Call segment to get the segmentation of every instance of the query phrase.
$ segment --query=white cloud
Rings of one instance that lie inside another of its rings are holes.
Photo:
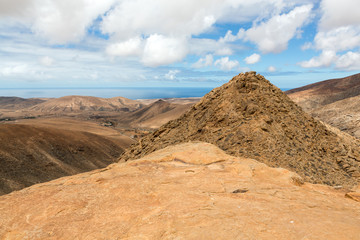
[[[274,66],[270,66],[266,69],[270,72],[276,72],[277,70]]]
[[[335,65],[337,69],[348,70],[360,70],[360,53],[358,52],[354,52],[350,51],[345,54],[339,57],[336,62]]]
[[[0,16],[20,16],[25,14],[28,10],[30,8],[34,5],[34,1],[28,0],[19,0],[15,1],[11,0],[1,0],[0,3]]]
[[[352,49],[360,46],[360,26],[353,27],[351,26],[347,26],[345,27],[341,27],[337,28],[324,32],[318,32],[314,40],[315,42],[315,47],[320,50],[331,50],[336,52],[341,51]]]
[[[237,40],[238,39],[236,35],[233,35],[231,30],[228,30],[225,36],[218,41],[223,42],[233,42]]]
[[[333,65],[334,65],[336,69],[343,70],[351,71],[352,70],[360,70],[360,54],[359,52],[355,52],[349,51],[342,55],[338,55],[333,51],[328,51],[324,50],[319,56],[314,57],[308,61],[306,61],[299,63],[302,67],[309,68],[329,67]]]
[[[307,43],[303,45],[302,49],[314,48],[321,51],[321,54],[307,61],[299,63],[302,67],[327,67],[335,65],[336,69],[351,70],[355,70],[359,69],[359,65],[356,61],[358,60],[358,53],[354,52],[353,51],[360,47],[360,16],[358,13],[358,9],[360,9],[360,1],[354,0],[345,0],[340,2],[335,0],[322,0],[320,7],[322,16],[318,25],[319,32],[316,35],[314,39],[314,43]],[[344,54],[343,51],[349,51]]]
[[[223,56],[226,55],[231,55],[233,54],[233,50],[229,47],[221,47],[223,48],[219,48],[214,51],[214,54],[217,55]]]
[[[187,36],[195,34],[199,34],[209,29],[216,22],[216,9],[221,5],[221,1],[217,0],[213,1],[201,0],[194,1],[190,0],[175,1],[159,0],[152,1],[144,0],[124,0],[117,1],[117,5],[111,10],[107,14],[104,18],[102,24],[102,31],[105,33],[114,34],[117,38],[124,39],[131,38],[140,34],[148,35],[155,34],[178,36]]]
[[[258,54],[255,53],[245,58],[244,61],[248,64],[254,64],[260,61],[261,57],[259,54]]]
[[[220,9],[223,13],[221,15],[219,20],[222,22],[232,22],[241,23],[248,22],[253,20],[260,21],[268,18],[275,14],[279,14],[285,9],[293,8],[292,7],[297,4],[305,4],[309,2],[309,0],[305,0],[301,1],[297,0],[288,1],[284,0],[231,0],[225,0],[227,6]]]
[[[227,43],[210,39],[192,39],[177,37],[169,37],[157,34],[151,34],[148,38],[142,39],[140,37],[136,37],[123,42],[120,42],[109,45],[106,49],[106,53],[110,56],[139,56],[142,62],[147,66],[155,67],[158,66],[165,65],[180,61],[188,54],[202,55],[210,53],[221,56],[228,55],[232,55],[233,51]]]
[[[305,68],[311,68],[316,67],[314,68],[321,67],[329,67],[337,58],[336,52],[329,50],[327,51],[323,51],[320,56],[313,57],[313,58],[307,61],[304,61],[298,64],[301,64],[299,65]]]
[[[147,39],[145,44],[144,51],[142,58],[143,65],[154,67],[162,65],[170,64],[181,60],[187,56],[188,50],[186,42],[186,39],[167,37],[162,35],[154,34]]]
[[[245,31],[244,29],[240,29],[237,34],[238,35],[233,35],[231,30],[228,30],[224,37],[220,38],[219,41],[220,42],[224,42],[224,43],[237,41],[238,40],[244,37],[245,35]]]
[[[254,21],[255,23],[271,18],[268,22],[256,26],[260,27],[273,21],[271,16],[277,15],[281,18],[290,15],[294,11],[298,11],[292,21],[299,22],[302,17],[297,8],[288,14],[278,15],[282,12],[286,11],[304,2],[299,0],[288,1],[282,0],[256,0],[252,1],[238,0],[187,0],[179,1],[157,0],[152,1],[144,0],[105,0],[101,1],[93,0],[65,0],[61,1],[53,0],[42,1],[38,0],[0,0],[0,17],[3,17],[1,24],[15,21],[21,23],[33,32],[54,44],[64,44],[83,41],[85,36],[90,35],[97,37],[99,31],[109,36],[108,46],[102,46],[108,55],[125,57],[132,56],[138,56],[140,61],[147,66],[155,67],[181,61],[187,54],[204,55],[208,54],[229,56],[239,49],[239,44],[232,43],[245,37],[245,30],[241,29],[236,35],[230,31],[220,40],[192,38],[211,30],[215,23],[241,23]],[[153,40],[158,40],[165,44],[163,48]],[[252,41],[250,30],[248,38]],[[283,39],[282,35],[279,39]]]
[[[200,68],[212,66],[213,62],[213,56],[210,54],[209,54],[204,57],[205,58],[200,58],[197,62],[192,65],[193,68]]]
[[[201,34],[209,30],[216,22],[225,23],[239,23],[250,22],[256,19],[259,20],[265,19],[275,14],[280,14],[283,10],[292,8],[296,5],[311,2],[311,0],[294,0],[290,1],[280,0],[254,0],[250,1],[244,0],[185,0],[179,1],[157,0],[150,1],[148,0],[117,0],[114,8],[109,11],[103,19],[101,26],[103,32],[111,34],[123,40],[137,36],[140,34],[147,36],[155,33],[167,36],[188,36]]]
[[[37,0],[0,0],[0,17],[9,17],[31,27],[36,32],[56,43],[63,43],[81,40],[88,29],[96,20],[103,32],[111,35],[118,40],[126,41],[140,35],[148,36],[152,34],[159,34],[167,36],[189,36],[203,33],[211,28],[215,22],[229,22],[234,23],[251,21],[259,17],[259,11],[264,18],[275,12],[279,12],[285,8],[298,4],[298,0],[289,2],[282,0],[256,0],[252,1],[238,0],[185,0],[179,1],[157,0],[152,1],[144,0],[75,0],[47,0],[43,1]],[[99,15],[103,19],[98,19]]]
[[[53,43],[60,44],[71,42],[75,42],[81,40],[86,34],[87,29],[93,24],[94,20],[107,11],[116,0],[105,0],[101,1],[91,0],[82,0],[76,1],[70,0],[54,1],[56,0],[40,1],[35,0],[21,1],[2,0],[0,7],[0,16],[4,16],[28,26],[37,34],[44,37]]]
[[[92,79],[95,80],[97,80],[99,77],[97,72],[96,72],[92,73],[88,76]]]
[[[360,6],[360,1],[356,0],[340,0],[342,1],[334,0],[322,0],[320,7],[323,14],[322,15],[319,26],[321,31],[327,31],[341,27],[351,25],[356,26],[360,25],[360,16],[359,12]]]
[[[181,72],[178,70],[169,70],[169,71],[166,75],[165,73],[165,78],[170,80],[174,80],[175,79],[177,74]]]
[[[54,63],[54,59],[48,56],[43,56],[45,57],[41,57],[39,60],[40,64],[42,64],[44,66],[52,66]]]
[[[234,46],[232,46],[222,41],[218,41],[211,39],[207,39],[193,38],[188,41],[189,43],[189,53],[191,54],[200,55],[204,55],[210,53],[217,55],[223,56],[224,55],[232,55]],[[242,46],[237,46],[235,47],[239,48]]]
[[[234,68],[239,66],[239,62],[235,60],[229,60],[229,57],[224,57],[215,61],[214,65],[218,67],[222,70],[227,71],[232,70]]]
[[[302,50],[307,50],[313,48],[313,44],[311,42],[308,42],[304,43],[301,47]]]
[[[277,15],[271,18],[267,22],[263,22],[253,27],[246,31],[245,41],[246,40],[253,42],[258,45],[259,49],[264,53],[278,53],[286,49],[287,49],[288,43],[297,33],[300,28],[304,25],[309,18],[311,13],[312,6],[310,3],[309,5],[305,5],[294,8],[293,10],[286,14]]]
[[[137,61],[129,60],[111,61],[98,50],[83,48],[55,48],[45,45],[39,41],[37,37],[29,33],[24,35],[23,34],[15,39],[8,38],[2,39],[0,47],[0,86],[17,87],[21,86],[28,87],[57,87],[61,86],[66,87],[73,86],[77,87],[90,86],[105,86],[109,81],[113,87],[128,82],[141,81],[140,74],[147,76],[150,70],[142,67]],[[44,56],[48,56],[54,60],[53,67],[47,67],[39,62]],[[95,46],[102,45],[89,39],[82,46]]]
[[[1,74],[6,77],[13,76],[21,75],[24,74],[28,74],[30,71],[30,69],[28,65],[23,63],[19,63],[15,64],[11,64],[7,66],[1,67],[0,68],[0,74]]]
[[[106,53],[109,55],[114,56],[139,56],[142,52],[142,39],[138,37],[133,38],[129,39],[126,41],[120,42],[109,45],[106,49]]]

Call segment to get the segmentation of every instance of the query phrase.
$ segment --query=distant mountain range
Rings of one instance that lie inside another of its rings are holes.
[[[133,100],[121,97],[108,98],[104,98],[85,96],[66,96],[61,98],[39,99],[26,99],[15,97],[0,97],[0,120],[14,120],[24,118],[54,116],[82,116],[84,119],[88,117],[97,119],[100,118],[119,123],[119,125],[129,127],[151,128],[154,129],[169,121],[178,117],[190,108],[194,104],[201,98],[193,98],[156,100]]]

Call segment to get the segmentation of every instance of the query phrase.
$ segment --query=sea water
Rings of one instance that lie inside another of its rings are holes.
[[[8,96],[26,98],[55,98],[72,95],[89,96],[100,97],[104,98],[119,97],[119,96],[124,97],[131,99],[147,99],[170,98],[202,97],[203,96],[212,90],[212,88],[190,87],[177,87],[149,88],[129,87],[123,88],[31,88],[33,89],[26,88],[22,88],[0,89],[0,96]],[[289,89],[281,89],[284,91]]]
[[[23,89],[19,88],[15,89],[0,89],[0,96],[9,96],[25,98],[55,98],[72,95],[89,96],[108,98],[122,96],[131,99],[146,99],[169,98],[203,97],[203,96],[212,90],[212,88],[203,88],[195,87],[177,88],[173,87],[161,88],[140,88],[135,88],[43,88]]]

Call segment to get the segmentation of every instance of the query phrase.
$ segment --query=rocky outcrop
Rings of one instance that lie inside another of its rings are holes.
[[[126,160],[139,158],[147,154],[170,145],[191,141],[205,141],[216,145],[229,154],[234,156],[249,157],[265,163],[273,167],[283,167],[296,172],[307,181],[315,183],[350,186],[356,185],[360,176],[360,143],[349,136],[341,136],[307,114],[281,91],[262,76],[253,72],[239,74],[229,82],[220,87],[213,90],[202,98],[200,102],[179,118],[164,125],[152,134],[145,137],[123,155],[121,159]]]
[[[271,168],[254,160],[230,156],[211,144],[195,142],[183,144],[162,149],[139,160],[113,164],[104,169],[63,178],[40,184],[0,197],[0,239],[272,239],[326,239],[330,240],[345,239],[358,239],[360,232],[359,203],[345,196],[345,191],[322,185],[305,184],[299,175],[281,168]]]

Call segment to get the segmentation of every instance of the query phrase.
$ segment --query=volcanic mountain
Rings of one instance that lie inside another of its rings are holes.
[[[87,132],[30,125],[16,124],[0,124],[0,195],[4,194],[27,187],[36,183],[47,181],[64,176],[71,175],[104,167],[116,161],[121,153],[132,143],[132,139],[125,137],[119,137],[103,136]]]
[[[360,95],[360,73],[354,75],[343,78],[327,80],[308,85],[298,88],[290,90],[285,92],[292,100],[302,107],[306,111],[315,109],[328,104],[344,99]]]
[[[51,113],[62,112],[66,112],[83,111],[83,110],[90,111],[133,111],[142,107],[142,103],[122,97],[107,98],[103,98],[86,96],[66,96],[59,98],[51,99],[43,103],[34,106],[28,109],[34,111]]]
[[[136,159],[161,148],[178,143],[193,141],[203,141],[214,144],[229,154],[235,156],[249,157],[265,163],[273,167],[283,167],[296,172],[309,182],[333,185],[353,186],[358,182],[360,175],[360,142],[348,135],[335,132],[306,113],[281,91],[262,76],[253,72],[240,74],[222,86],[213,90],[202,98],[200,102],[195,105],[187,112],[179,118],[171,121],[161,127],[153,133],[143,138],[122,156],[122,160]]]

